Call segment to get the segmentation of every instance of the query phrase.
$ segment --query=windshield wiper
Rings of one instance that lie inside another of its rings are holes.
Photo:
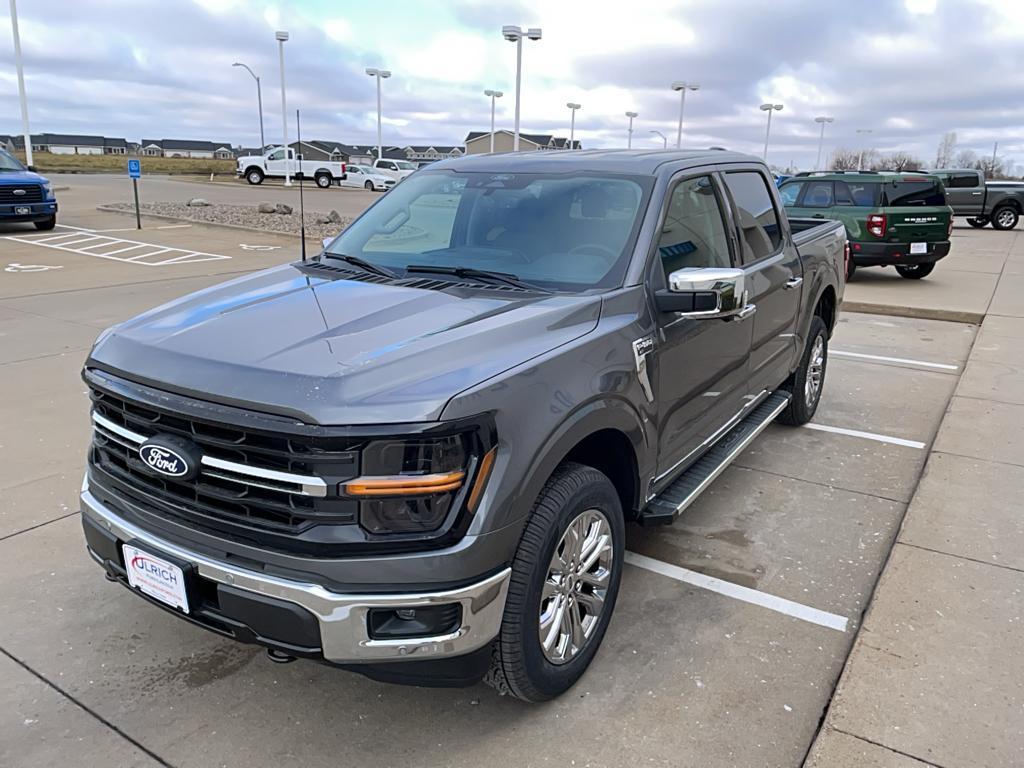
[[[377,275],[394,279],[398,277],[397,273],[356,256],[335,253],[326,250],[323,255],[327,257],[344,261],[350,264]]]
[[[407,265],[405,269],[410,273],[433,273],[446,274],[464,278],[490,279],[501,282],[523,289],[547,293],[551,291],[521,280],[513,274],[460,266],[422,265]]]

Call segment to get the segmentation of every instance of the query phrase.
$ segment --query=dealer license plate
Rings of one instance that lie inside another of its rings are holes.
[[[29,207],[22,206],[18,207],[15,207],[15,215],[27,215],[31,213],[31,209]]]
[[[175,608],[180,608],[185,614],[189,612],[184,573],[180,567],[150,553],[128,544],[123,544],[124,560],[130,585],[149,596]]]
[[[912,243],[910,249],[910,254],[927,254],[927,243]]]

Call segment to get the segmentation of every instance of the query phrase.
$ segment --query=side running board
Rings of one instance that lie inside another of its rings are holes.
[[[714,444],[707,452],[648,504],[639,517],[640,524],[644,526],[667,525],[672,523],[728,466],[788,405],[791,395],[787,392],[777,391],[770,395],[756,407],[739,423]]]

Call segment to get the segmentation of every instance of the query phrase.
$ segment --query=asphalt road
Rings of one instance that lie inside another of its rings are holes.
[[[592,668],[575,688],[556,702],[533,707],[500,697],[487,688],[440,690],[393,687],[314,663],[271,664],[260,649],[235,644],[175,619],[109,582],[85,553],[76,504],[89,433],[87,397],[78,375],[88,347],[101,328],[177,296],[296,256],[294,239],[198,226],[106,232],[131,226],[127,217],[96,213],[89,205],[124,198],[127,181],[110,177],[72,177],[73,190],[62,197],[62,223],[77,227],[44,234],[20,227],[0,231],[0,447],[0,616],[0,766],[78,765],[269,766],[287,765],[464,766],[619,765],[799,766],[822,717],[974,338],[974,325],[845,313],[835,336],[821,408],[811,428],[770,427],[672,528],[629,530],[630,557],[615,618]],[[192,195],[234,202],[244,196],[286,202],[295,191],[228,187],[147,178],[147,194],[173,200]],[[355,201],[366,193],[331,190],[324,195]],[[993,233],[966,233],[982,246]]]

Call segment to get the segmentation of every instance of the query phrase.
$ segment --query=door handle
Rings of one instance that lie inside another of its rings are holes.
[[[784,284],[783,288],[788,290],[797,288],[801,285],[803,281],[803,277],[793,277]]]
[[[740,322],[754,315],[757,309],[755,304],[746,304],[739,312],[732,316],[733,321]]]
[[[822,214],[813,214],[812,217],[815,218],[824,218],[824,215]]]
[[[978,192],[972,192],[971,194],[974,196],[979,196],[983,194],[981,191],[976,191]]]

